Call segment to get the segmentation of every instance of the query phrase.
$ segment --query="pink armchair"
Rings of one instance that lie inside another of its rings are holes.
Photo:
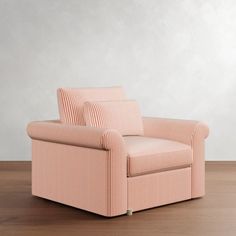
[[[101,128],[90,127],[83,125],[76,125],[68,122],[52,121],[33,122],[28,125],[28,133],[32,140],[32,194],[38,196],[109,217],[120,215],[158,206],[194,198],[201,197],[205,194],[205,176],[204,141],[208,134],[208,127],[201,122],[156,118],[143,117],[144,136],[123,136],[116,130]],[[61,114],[63,109],[61,94],[59,94],[59,104]],[[100,98],[98,93],[96,99]],[[103,96],[104,100],[104,91],[102,91]]]

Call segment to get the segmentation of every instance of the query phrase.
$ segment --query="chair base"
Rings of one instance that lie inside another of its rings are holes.
[[[111,217],[125,214],[130,215],[134,212],[163,205],[186,200],[191,198],[191,167],[138,176],[127,178],[127,185],[123,186],[129,191],[125,196],[119,196],[119,200],[125,207],[115,207],[115,212],[111,214],[108,208],[107,167],[106,161],[108,157],[106,151],[79,147],[33,140],[32,173],[32,194],[36,196],[44,198],[88,211],[108,217]]]
[[[187,167],[185,168],[167,171],[145,175],[134,177],[128,178],[128,209],[132,209],[133,212],[155,207],[172,203],[186,200],[191,199],[191,167]]]

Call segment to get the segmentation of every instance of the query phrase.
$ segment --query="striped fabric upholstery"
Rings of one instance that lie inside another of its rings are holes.
[[[117,130],[110,130],[98,128],[69,125],[53,121],[43,121],[41,122],[32,122],[27,126],[28,135],[32,138],[33,144],[33,156],[32,191],[33,195],[39,196],[100,214],[106,216],[114,216],[124,214],[127,209],[127,155],[124,140]]]
[[[193,153],[193,162],[191,168],[191,173],[192,177],[191,180],[191,184],[192,198],[202,197],[205,193],[205,163],[204,156],[205,158],[204,148],[205,146],[204,141],[209,134],[209,129],[207,125],[203,123],[198,121],[182,120],[174,119],[158,118],[145,117],[143,120],[144,131],[144,135],[150,137],[167,139],[180,142],[191,146]]]
[[[97,149],[112,150],[119,149],[125,146],[124,140],[120,133],[115,130],[82,126],[76,126],[68,124],[62,124],[58,121],[49,120],[51,121],[40,121],[30,122],[27,127],[27,132],[29,136],[33,139],[37,140],[41,140],[54,143],[59,143],[69,145],[78,146]]]
[[[163,171],[174,169],[182,168],[191,165],[193,161],[192,156],[192,151],[191,146],[178,142],[170,140],[164,139],[153,138],[140,136],[128,136],[124,138],[128,154],[128,176],[134,176]]]
[[[122,87],[109,87],[105,88],[80,88],[76,89],[72,88],[60,88],[57,90],[58,104],[59,109],[60,119],[62,123],[67,123],[77,125],[85,125],[85,122],[83,116],[83,105],[85,101],[94,100],[104,101],[107,100],[118,100],[125,99],[125,93]]]
[[[123,135],[143,135],[143,128],[142,119],[139,107],[136,101],[130,100],[121,100],[119,101],[105,101],[85,102],[84,107],[84,117],[86,125],[88,126],[100,128],[113,129],[117,130]]]

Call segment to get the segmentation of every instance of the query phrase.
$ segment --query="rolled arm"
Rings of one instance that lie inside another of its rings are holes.
[[[203,139],[207,138],[209,131],[208,126],[203,123],[198,121],[174,119],[160,118],[144,117],[143,119],[144,131],[144,135],[152,137],[169,139],[181,142],[189,145],[193,145],[193,140],[196,135],[201,137]]]
[[[63,124],[56,120],[55,121],[35,121],[30,123],[27,127],[27,132],[29,136],[33,139],[51,142],[64,144],[85,147],[99,149],[103,149],[108,150],[120,148],[125,148],[124,141],[121,135],[118,131],[110,129],[89,127],[85,126],[78,126],[67,124]]]
[[[155,118],[143,117],[144,135],[152,137],[168,139],[184,143],[191,146],[193,154],[193,162],[191,168],[191,190],[192,198],[202,197],[205,193],[205,140],[209,133],[209,129],[204,123],[197,121],[185,120],[171,119],[159,118]]]
[[[85,173],[90,173],[91,179],[95,179],[102,185],[106,184],[107,191],[104,193],[107,200],[106,212],[101,213],[107,216],[114,216],[124,214],[127,209],[127,168],[126,164],[127,162],[126,158],[127,154],[124,141],[120,133],[116,130],[63,124],[58,121],[40,121],[38,122],[31,122],[27,128],[28,135],[34,140],[46,141],[47,142],[78,146],[78,153],[80,153],[81,147],[93,149],[99,149],[105,150],[106,156],[106,174],[107,176],[105,180],[96,175],[97,171],[90,171],[96,168],[93,164],[88,165],[82,160],[78,158],[80,161],[80,166],[84,166],[85,170],[81,172],[80,177]],[[33,152],[34,159],[33,172],[33,176],[38,176],[33,178],[34,187],[37,189],[38,182],[44,188],[48,188],[47,181],[41,181],[44,177],[39,164],[42,164],[42,159],[46,163],[50,163],[50,159],[54,159],[56,158],[43,158],[46,152],[46,157],[50,155],[58,157],[57,165],[50,166],[48,170],[51,168],[56,172],[58,171],[57,167],[64,164],[63,160],[56,150],[58,146],[45,152],[45,150],[38,148],[37,143],[39,142],[33,142],[33,146],[32,149],[36,148]],[[96,192],[96,187],[93,194],[90,189],[82,186],[83,191],[82,196],[88,196],[92,194],[100,196],[104,194],[97,188],[98,192]],[[54,187],[56,193],[64,191],[55,184]],[[35,192],[37,196],[42,196],[46,195],[39,190]],[[60,175],[55,178],[51,178],[52,183],[56,178],[56,183],[60,180],[61,176]],[[87,183],[90,183],[90,179],[86,179]],[[68,159],[73,162],[73,157],[71,160],[68,155]],[[54,195],[55,200],[58,195]],[[96,153],[96,150],[90,157]],[[91,202],[85,204],[91,205]],[[96,206],[94,212],[97,212]],[[105,162],[101,159],[101,163]],[[41,175],[41,179],[37,177]],[[63,172],[60,168],[59,170]]]

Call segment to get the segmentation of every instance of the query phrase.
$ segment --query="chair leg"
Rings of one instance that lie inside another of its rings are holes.
[[[127,211],[127,215],[130,216],[132,216],[133,212],[133,210],[132,209],[128,209]]]

